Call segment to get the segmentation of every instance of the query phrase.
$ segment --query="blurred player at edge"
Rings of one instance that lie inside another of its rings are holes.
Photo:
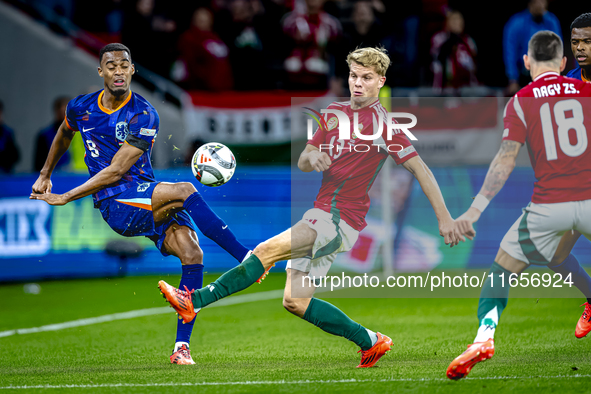
[[[104,80],[104,89],[94,93],[79,96],[68,102],[65,119],[59,128],[39,177],[33,186],[30,198],[45,201],[51,205],[64,205],[74,200],[93,194],[95,208],[99,208],[104,219],[114,231],[125,236],[146,236],[153,241],[164,256],[173,255],[181,259],[182,271],[180,286],[191,290],[201,288],[203,279],[203,256],[191,218],[203,234],[216,242],[240,262],[248,255],[249,251],[236,238],[229,228],[209,207],[191,183],[174,183],[156,182],[151,165],[151,150],[159,129],[159,116],[154,107],[142,97],[129,89],[134,69],[129,48],[120,44],[108,44],[100,50],[98,73]],[[85,146],[85,162],[89,169],[90,179],[82,185],[62,194],[53,194],[50,177],[59,159],[67,150],[76,132],[80,132]],[[189,343],[194,321],[183,323],[178,321],[176,344],[170,359],[173,364],[194,364],[190,354]]]
[[[567,77],[578,79],[587,82],[591,82],[591,13],[585,13],[576,18],[571,25],[571,50],[578,64],[576,68],[567,73]]]
[[[587,146],[591,135],[591,84],[559,75],[566,65],[561,38],[553,32],[542,31],[535,34],[529,42],[528,54],[524,56],[524,62],[534,81],[519,91],[509,102],[505,110],[503,140],[499,151],[491,164],[483,185],[472,206],[455,221],[461,233],[471,239],[476,235],[473,226],[490,201],[501,189],[514,168],[516,157],[522,145],[527,142],[530,158],[536,178],[532,200],[518,219],[504,236],[490,273],[482,288],[477,314],[480,324],[474,343],[448,366],[447,375],[450,379],[459,379],[467,375],[475,364],[490,358],[494,355],[494,334],[501,314],[507,304],[510,286],[509,277],[512,273],[519,274],[531,264],[548,266],[564,279],[570,279],[586,298],[585,310],[576,327],[575,334],[578,338],[584,337],[591,329],[591,278],[571,254],[562,262],[555,259],[557,249],[565,249],[562,235],[576,229],[591,240],[591,149]]]
[[[384,123],[379,150],[377,140],[368,153],[342,148],[348,142],[341,140],[332,146],[338,138],[337,117],[333,114],[325,119],[328,126],[319,129],[300,156],[298,166],[304,172],[324,172],[322,184],[313,208],[305,213],[302,220],[286,231],[258,245],[251,256],[237,269],[232,269],[202,290],[196,290],[193,294],[177,289],[161,281],[159,285],[166,298],[180,314],[190,321],[199,309],[233,293],[240,291],[263,278],[275,262],[288,259],[286,288],[284,292],[283,305],[288,311],[333,335],[342,336],[358,345],[362,353],[359,367],[371,367],[391,348],[392,340],[388,337],[365,328],[329,303],[313,297],[315,286],[297,288],[298,297],[291,294],[308,274],[316,278],[325,276],[337,254],[350,250],[357,240],[359,231],[365,227],[365,217],[369,208],[368,192],[384,162],[390,156],[414,175],[431,203],[439,222],[439,230],[446,244],[456,245],[461,238],[447,209],[438,185],[433,175],[401,130],[395,130],[391,140],[387,139],[387,128]],[[351,93],[351,101],[332,103],[328,109],[337,109],[345,113],[352,125],[355,111],[359,114],[359,127],[363,134],[374,134],[372,121],[387,114],[377,98],[386,79],[385,74],[391,62],[384,49],[360,48],[349,54],[347,60],[350,71],[348,80]],[[351,139],[349,145],[364,141]],[[391,145],[400,149],[390,150]]]

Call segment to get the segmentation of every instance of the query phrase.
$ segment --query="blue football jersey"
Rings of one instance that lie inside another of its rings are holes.
[[[159,116],[154,107],[146,100],[138,94],[131,92],[126,101],[113,111],[102,106],[101,101],[104,92],[102,91],[76,97],[68,103],[66,113],[66,124],[71,130],[80,132],[86,152],[85,161],[91,177],[110,165],[113,158],[123,143],[128,143],[141,149],[145,152],[120,180],[93,194],[95,205],[102,200],[116,195],[132,187],[137,187],[143,183],[155,181],[150,159],[152,146],[159,129]]]
[[[568,72],[566,75],[568,77],[580,80],[582,80],[581,66],[576,68]]]
[[[576,68],[568,72],[566,76],[572,78],[580,80],[586,82],[591,82],[583,77],[582,72],[582,70],[580,66],[577,66]]]

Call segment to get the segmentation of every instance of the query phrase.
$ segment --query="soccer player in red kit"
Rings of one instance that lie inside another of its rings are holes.
[[[433,175],[404,134],[398,130],[388,130],[386,112],[378,100],[380,88],[384,85],[386,71],[391,61],[383,49],[361,48],[349,54],[347,60],[350,70],[348,81],[351,93],[351,101],[331,104],[329,109],[342,111],[338,115],[332,114],[324,119],[327,127],[319,129],[299,157],[298,166],[304,172],[316,171],[323,172],[322,185],[313,208],[305,213],[302,220],[286,231],[258,245],[251,256],[238,267],[229,271],[201,291],[190,292],[179,290],[161,281],[159,287],[167,299],[183,319],[190,320],[203,307],[222,298],[246,288],[265,275],[275,262],[288,259],[287,276],[283,305],[288,311],[331,334],[347,338],[361,348],[361,361],[358,367],[372,367],[390,348],[393,342],[388,336],[367,329],[351,319],[332,304],[313,297],[315,286],[301,286],[305,277],[316,278],[325,276],[337,254],[351,249],[365,225],[365,218],[370,204],[368,192],[386,159],[391,156],[415,176],[431,203],[439,222],[440,233],[447,244],[456,245],[461,237],[446,207],[438,185]],[[356,133],[351,133],[351,139],[339,140],[339,123],[347,121],[365,137],[356,138]],[[376,134],[377,140],[366,140],[367,136]]]
[[[588,299],[591,295],[591,279],[575,260],[569,259],[556,265],[555,256],[564,234],[576,230],[591,240],[591,149],[588,144],[591,134],[591,84],[559,75],[566,63],[563,53],[563,45],[559,36],[549,31],[540,31],[531,38],[524,60],[526,67],[530,72],[533,82],[519,91],[509,102],[505,110],[503,140],[499,151],[491,164],[483,185],[472,206],[455,221],[461,233],[471,240],[475,234],[473,226],[490,201],[501,189],[515,166],[515,159],[522,145],[527,142],[530,158],[536,177],[532,200],[503,238],[489,276],[482,288],[478,309],[479,328],[473,344],[449,365],[446,375],[451,379],[460,379],[467,375],[475,364],[490,358],[494,355],[494,334],[500,316],[508,301],[511,274],[519,274],[531,264],[547,266],[577,287]],[[576,327],[575,336],[581,338],[591,331],[590,315],[587,307]]]

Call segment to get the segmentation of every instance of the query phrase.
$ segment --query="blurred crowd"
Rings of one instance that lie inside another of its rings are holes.
[[[475,8],[469,1],[429,0],[399,2],[391,0],[208,0],[186,1],[144,0],[5,0],[17,5],[59,33],[68,34],[55,23],[57,19],[67,20],[104,42],[121,42],[130,48],[135,63],[176,83],[185,89],[210,91],[283,89],[305,91],[328,90],[336,96],[348,96],[346,54],[358,46],[384,46],[393,61],[387,75],[387,84],[392,87],[432,86],[434,93],[484,85],[504,88],[507,95],[511,95],[531,81],[522,61],[530,37],[540,30],[551,30],[563,37],[559,18],[548,10],[548,0],[525,0],[503,3],[504,7]],[[55,119],[37,134],[34,169],[40,169],[60,122],[68,97],[57,97],[53,105]],[[0,102],[0,152],[13,152],[0,155],[0,172],[10,172],[19,157],[12,130],[2,122],[3,106]],[[562,5],[563,24],[568,28],[572,19],[565,20],[567,5]],[[504,16],[490,25],[481,22],[496,15]],[[71,158],[66,155],[58,165],[67,166]],[[555,9],[563,3],[554,2]],[[565,44],[565,54],[571,53]]]
[[[475,21],[501,14],[495,7],[476,7],[468,1],[438,0],[403,1],[383,0],[209,0],[187,1],[141,0],[11,0],[19,3],[28,2],[40,14],[58,14],[106,42],[121,42],[130,48],[135,62],[189,90],[205,90],[209,91],[285,89],[292,90],[330,90],[336,95],[346,95],[346,54],[358,46],[383,46],[388,50],[393,63],[387,74],[389,86],[404,87],[431,86],[436,90],[482,85],[505,86],[509,95],[529,81],[520,57],[528,40],[538,30],[549,29],[563,36],[557,16],[548,11],[548,0],[524,0],[502,3],[504,20],[495,21],[495,25],[505,26],[501,37],[491,37],[490,28]],[[505,77],[489,53],[479,57],[478,47],[497,50],[505,70]],[[463,9],[468,10],[472,28],[480,38],[476,39],[466,27]],[[491,65],[496,68],[491,77]]]

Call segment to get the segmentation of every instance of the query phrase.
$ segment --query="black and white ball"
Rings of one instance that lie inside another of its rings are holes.
[[[220,143],[210,142],[199,147],[194,154],[192,160],[192,171],[196,179],[204,185],[214,187],[223,185],[231,179],[235,171],[236,165],[236,161],[232,152],[228,147]]]

